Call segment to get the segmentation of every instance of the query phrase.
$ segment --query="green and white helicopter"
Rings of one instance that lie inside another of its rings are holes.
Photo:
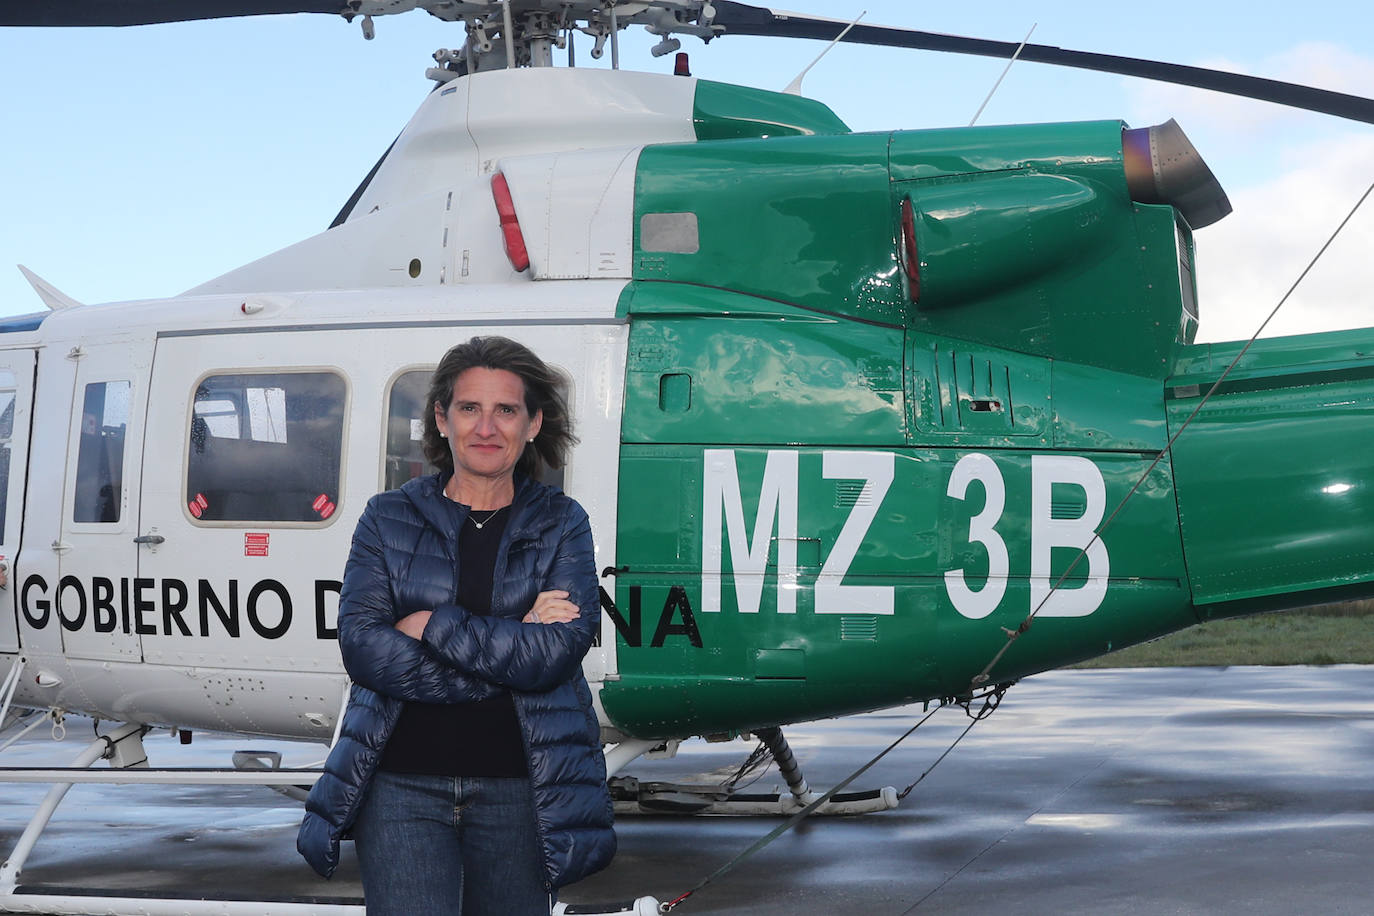
[[[417,435],[428,371],[449,343],[480,333],[515,336],[570,375],[581,442],[558,481],[591,512],[605,591],[602,637],[587,659],[612,777],[638,756],[692,737],[761,736],[793,790],[765,804],[702,796],[692,809],[790,812],[816,799],[789,754],[780,726],[921,701],[969,701],[1025,677],[1216,618],[1373,594],[1374,330],[1200,346],[1192,234],[1230,212],[1226,195],[1176,124],[1133,129],[1117,121],[854,133],[826,106],[803,97],[672,75],[551,66],[573,31],[615,57],[623,28],[644,25],[670,53],[682,37],[795,36],[988,55],[1183,82],[1374,124],[1374,100],[1218,71],[790,14],[721,0],[263,0],[109,0],[10,4],[0,26],[93,26],[301,11],[362,19],[419,9],[465,28],[463,46],[435,55],[434,89],[326,231],[171,298],[85,307],[32,276],[49,312],[0,321],[1,539],[8,586],[0,592],[0,696],[5,725],[79,713],[120,724],[74,764],[112,760],[104,782],[147,766],[141,739],[148,729],[209,730],[331,743],[347,686],[335,642],[339,577],[354,523],[368,496],[426,471]],[[18,874],[63,789],[56,789],[0,870],[0,909],[94,913],[90,897],[25,899]],[[821,811],[868,812],[896,804],[890,788],[828,799]],[[259,769],[247,759],[247,777],[287,787],[313,774]],[[82,781],[69,768],[8,777]],[[620,782],[626,805],[656,800]]]

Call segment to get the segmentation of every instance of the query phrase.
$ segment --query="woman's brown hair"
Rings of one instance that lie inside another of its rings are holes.
[[[473,338],[452,348],[444,355],[431,378],[424,416],[423,450],[430,463],[445,473],[453,472],[453,461],[449,445],[439,432],[434,414],[436,403],[445,413],[451,404],[456,380],[466,369],[479,368],[510,371],[523,380],[525,408],[531,417],[542,410],[542,426],[532,445],[526,446],[514,469],[525,476],[536,477],[544,465],[556,469],[564,467],[568,451],[578,440],[574,434],[567,402],[568,379],[562,372],[549,366],[524,345],[505,337],[488,336]]]

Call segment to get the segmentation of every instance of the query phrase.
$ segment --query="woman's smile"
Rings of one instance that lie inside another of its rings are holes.
[[[528,441],[537,436],[543,417],[538,411],[532,417],[526,408],[524,383],[518,375],[507,370],[473,367],[462,372],[455,381],[452,399],[447,410],[435,405],[436,422],[441,433],[448,438],[455,468],[455,486],[462,484],[462,476],[467,475],[495,480],[509,479]]]

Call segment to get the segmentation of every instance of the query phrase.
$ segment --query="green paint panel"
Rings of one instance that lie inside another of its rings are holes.
[[[1029,283],[1084,259],[1099,260],[1107,253],[1101,250],[1113,240],[1098,229],[1110,214],[1111,202],[1093,183],[1064,176],[1015,171],[897,183],[896,193],[909,195],[916,210],[917,249],[923,262],[918,305],[921,310],[951,308],[1016,285]]]
[[[669,281],[726,289],[800,306],[814,311],[903,325],[906,297],[898,269],[886,158],[887,135],[847,135],[723,141],[647,147],[641,155],[637,173],[634,278]],[[661,241],[652,233],[646,240],[645,221],[686,213],[696,217],[696,246]]]
[[[1190,234],[1170,207],[1131,202],[1124,177],[1120,121],[1071,124],[714,141],[647,147],[637,169],[634,277],[729,290],[822,313],[911,328],[925,334],[1161,380],[1172,371],[1178,348],[1195,330]],[[905,249],[901,213],[911,202],[917,281],[913,285],[897,249]],[[1131,346],[1103,346],[1124,339]]]
[[[618,637],[619,680],[607,683],[601,699],[613,721],[632,735],[661,736],[726,731],[869,709],[964,691],[1030,609],[1037,536],[1050,561],[1044,580],[1063,573],[1078,552],[1045,533],[1047,519],[1036,521],[1033,477],[1047,472],[1039,461],[1066,457],[1017,449],[985,452],[999,474],[1004,507],[992,528],[1005,546],[1004,596],[981,617],[960,613],[944,574],[960,570],[970,591],[990,589],[991,551],[971,520],[985,511],[989,496],[980,481],[969,485],[962,499],[949,496],[950,476],[967,449],[854,450],[734,448],[626,444],[622,447],[619,550],[614,600],[622,617],[639,608],[633,640]],[[1085,616],[1050,616],[1083,601],[1086,566],[1065,581],[1064,605],[1051,605],[993,673],[996,678],[1020,677],[1172,631],[1192,622],[1167,463],[1158,468],[1104,537],[1109,579],[1101,604]],[[1115,506],[1149,462],[1138,454],[1094,455],[1088,475],[1101,474],[1106,511]],[[1084,487],[1057,481],[1047,487],[1046,516],[1080,523],[1088,501]],[[691,701],[665,709],[664,692],[689,683]],[[672,599],[678,587],[700,637],[698,646],[683,626],[683,602]],[[719,591],[710,575],[712,550],[720,551]],[[722,529],[713,536],[705,522],[712,516]],[[795,529],[781,520],[795,514]]]
[[[1191,235],[1169,206],[1140,205],[1129,199],[1121,154],[1120,121],[988,129],[914,130],[883,135],[793,136],[646,147],[636,177],[634,278],[720,288],[824,313],[908,327],[929,334],[1161,380],[1171,372],[1179,348],[1195,331]],[[918,281],[912,285],[898,250],[904,243],[901,214],[910,201]],[[1126,338],[1132,346],[1102,346]]]
[[[1108,210],[1112,215],[1091,232],[1079,233],[1084,245],[1075,250],[1059,249],[1058,262],[1042,273],[1013,276],[1001,273],[1002,283],[979,290],[976,296],[913,312],[909,326],[924,333],[970,340],[988,345],[1161,380],[1170,372],[1180,343],[1179,330],[1184,312],[1178,277],[1174,218],[1171,208],[1136,205],[1128,211]],[[996,259],[1007,236],[982,241],[972,236],[945,248],[965,270],[975,270],[979,261]],[[1025,263],[1023,254],[1034,249],[1034,237],[1026,238],[1027,250],[1008,256],[1008,263]],[[987,241],[988,251],[978,255],[970,249]],[[919,199],[920,189],[902,189],[902,193]],[[923,265],[939,256],[937,252],[921,256]],[[1064,252],[1073,255],[1067,262],[1059,258]]]
[[[913,333],[909,335],[908,365],[912,382],[911,399],[915,436],[919,442],[947,445],[1045,446],[1050,442],[1052,430],[1051,361],[1010,351],[974,346],[961,341]]]
[[[623,428],[626,441],[720,443],[794,442],[899,445],[906,441],[902,372],[903,341],[901,329],[827,318],[794,309],[788,315],[672,316],[665,314],[680,286],[651,283],[644,295],[636,295],[633,308],[655,300],[655,311],[631,324]],[[739,296],[687,287],[683,308],[699,308],[706,292],[718,310],[728,312]]]
[[[1164,388],[1160,381],[1062,361],[1052,363],[1053,394],[1055,409],[1053,443],[1056,448],[1095,451],[1106,449],[1157,453],[1165,447],[1168,437],[1164,409]]]
[[[894,181],[920,180],[977,173],[1022,170],[1040,173],[1066,173],[1080,175],[1109,188],[1122,202],[1128,198],[1122,165],[1121,121],[1083,122],[938,129],[896,132],[892,135],[891,174]]]
[[[1221,390],[1230,391],[1254,388],[1296,387],[1317,380],[1341,377],[1357,378],[1362,376],[1374,362],[1374,328],[1270,338],[1256,341],[1247,348],[1244,341],[1189,346],[1180,350],[1176,371],[1169,380],[1170,389],[1184,388],[1205,391],[1238,356],[1239,361],[1228,375]]]
[[[1162,380],[1172,368],[1186,316],[1177,247],[1192,237],[1176,224],[1172,208],[1134,204],[1129,198],[1123,173],[1119,121],[995,128],[900,132],[891,135],[890,165],[895,214],[907,198],[913,206],[921,280],[911,326],[925,332]],[[1104,346],[1104,341],[1131,340],[1131,346]]]
[[[1183,538],[1193,593],[1203,616],[1226,616],[1319,600],[1311,595],[1342,589],[1346,598],[1374,592],[1374,475],[1369,456],[1374,453],[1374,330],[1259,340],[1174,445],[1173,452]],[[1170,428],[1177,431],[1241,347],[1240,343],[1188,348],[1181,373],[1168,380]]]
[[[960,447],[1053,448],[1093,452],[1110,451],[1159,452],[1167,442],[1162,383],[1157,380],[998,349],[975,346],[961,340],[909,332],[907,359],[913,438],[918,443]]]
[[[824,104],[798,96],[698,79],[696,86],[693,120],[698,140],[719,140],[804,135],[849,133],[849,127]]]

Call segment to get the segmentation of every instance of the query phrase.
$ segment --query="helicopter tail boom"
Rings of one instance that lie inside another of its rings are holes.
[[[1374,329],[1268,339],[1255,342],[1174,444],[1172,456],[1182,537],[1194,603],[1202,620],[1374,595],[1374,529],[1368,524],[1373,493],[1368,457],[1374,450],[1374,362],[1368,357],[1374,344]],[[1230,343],[1188,347],[1165,390],[1171,433],[1187,420],[1243,344]]]

